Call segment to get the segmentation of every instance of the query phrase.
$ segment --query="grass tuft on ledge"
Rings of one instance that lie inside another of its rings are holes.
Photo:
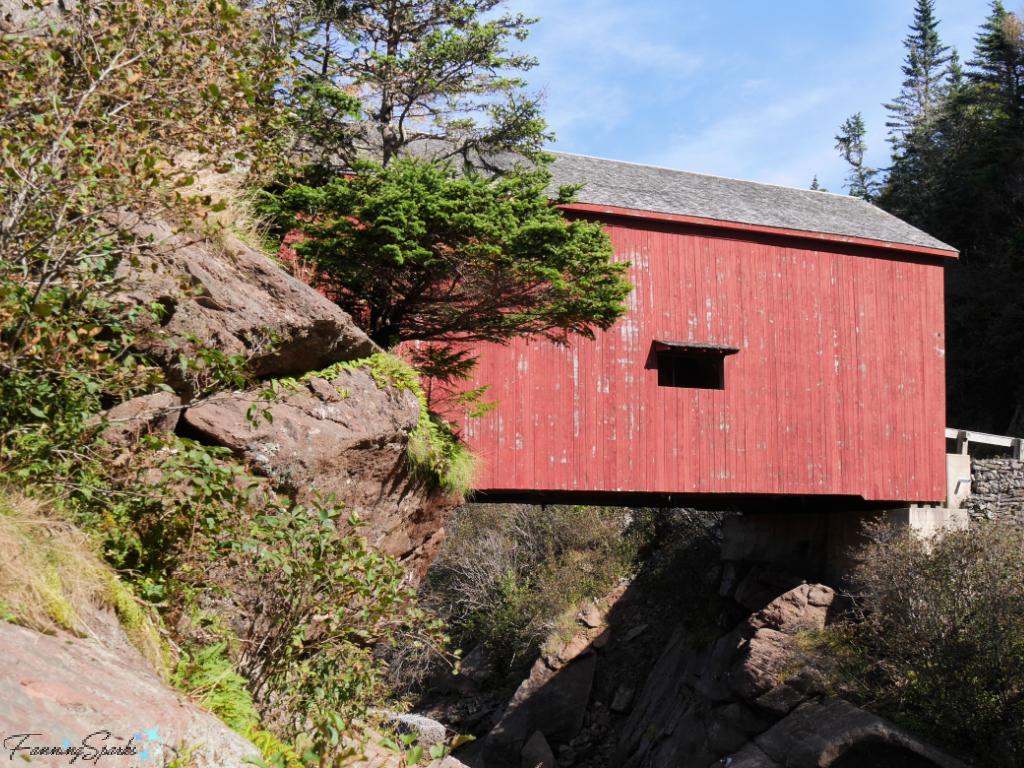
[[[90,538],[76,527],[54,515],[43,501],[0,490],[0,619],[50,634],[62,629],[80,636],[89,636],[88,617],[93,609],[103,606],[113,607],[129,639],[162,676],[167,675],[166,656],[159,631],[148,614],[137,602],[128,588],[102,559]]]

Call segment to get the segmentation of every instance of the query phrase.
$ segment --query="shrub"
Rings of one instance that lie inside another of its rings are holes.
[[[972,523],[970,530],[952,530],[927,543],[904,529],[878,525],[867,528],[870,541],[858,553],[859,563],[852,576],[859,622],[841,628],[830,639],[841,650],[850,688],[905,726],[950,747],[980,757],[986,765],[1020,765],[1024,751],[1024,530],[988,523]]]
[[[339,510],[327,503],[316,502],[311,509],[297,506],[258,516],[249,537],[238,543],[243,564],[258,571],[249,577],[251,587],[239,598],[245,615],[250,616],[238,669],[247,677],[264,720],[290,737],[302,732],[308,721],[318,722],[332,713],[349,717],[366,714],[366,707],[382,695],[381,669],[372,652],[375,645],[388,642],[398,630],[416,643],[438,649],[447,641],[444,625],[415,606],[415,594],[404,585],[404,571],[397,561],[367,546],[365,539],[354,535],[339,537]],[[344,522],[356,532],[363,525],[355,513]]]
[[[532,656],[566,611],[579,602],[606,594],[620,578],[631,573],[650,532],[649,513],[612,508],[481,504],[462,507],[446,523],[446,541],[419,590],[422,602],[443,617],[461,643],[485,642],[505,669],[516,669],[532,660]]]

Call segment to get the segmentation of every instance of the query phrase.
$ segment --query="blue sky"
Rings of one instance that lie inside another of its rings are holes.
[[[914,0],[861,0],[855,3],[830,0],[735,0],[729,3],[685,0],[511,0],[509,9],[543,17],[519,50],[537,55],[542,65],[528,73],[532,86],[547,89],[547,117],[557,136],[556,150],[807,188],[816,172],[827,189],[841,193],[846,167],[833,148],[838,127],[850,114],[861,110],[869,129],[869,165],[882,166],[888,162],[884,103],[898,94],[902,78],[903,44],[915,5]],[[959,47],[963,61],[969,60],[977,30],[991,9],[990,0],[936,0],[943,42]]]

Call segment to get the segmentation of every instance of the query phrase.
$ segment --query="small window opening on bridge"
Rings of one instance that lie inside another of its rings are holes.
[[[658,355],[658,384],[662,387],[690,388],[724,390],[724,358],[720,357],[709,359],[662,353]]]
[[[722,345],[693,342],[676,342],[654,341],[654,347],[657,357],[658,385],[662,387],[687,388],[721,390],[725,390],[724,364],[726,356],[737,353],[739,349]]]

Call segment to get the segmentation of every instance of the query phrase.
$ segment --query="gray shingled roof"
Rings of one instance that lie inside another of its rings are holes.
[[[587,183],[576,198],[581,203],[704,218],[720,221],[862,238],[957,252],[953,248],[861,199],[848,196],[732,179],[623,162],[555,152],[556,159],[551,169],[558,185]]]

